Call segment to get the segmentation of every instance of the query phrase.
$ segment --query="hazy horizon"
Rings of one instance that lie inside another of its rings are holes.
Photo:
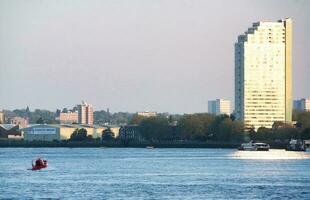
[[[153,1],[137,0],[127,1],[123,0],[89,1],[76,0],[60,1],[29,1],[1,0],[0,5],[0,109],[30,108],[32,110],[36,108],[53,110],[72,107],[84,100],[93,105],[95,110],[105,110],[109,107],[111,112],[134,112],[147,110],[160,112],[181,113],[207,112],[207,101],[219,98],[231,100],[233,109],[234,91],[234,45],[238,36],[247,30],[254,21],[271,21],[291,17],[293,21],[293,99],[310,98],[310,55],[310,42],[308,38],[310,34],[310,1],[302,0],[295,1],[267,0],[246,1],[242,0],[233,1],[175,0],[167,1],[159,0]]]

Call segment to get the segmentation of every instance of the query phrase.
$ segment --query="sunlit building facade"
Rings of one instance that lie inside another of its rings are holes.
[[[66,112],[68,113],[62,112],[60,113],[59,118],[60,123],[69,124],[74,123],[78,123],[78,112],[76,111],[74,112]]]
[[[292,23],[291,19],[286,19],[275,22],[259,22],[255,23],[242,35],[238,36],[238,41],[235,45],[235,111],[237,119],[242,120],[246,128],[254,127],[256,129],[262,127],[271,128],[274,121],[291,122],[292,118],[292,79],[291,75],[292,51]]]
[[[156,117],[157,113],[156,112],[144,111],[142,112],[137,112],[138,117],[139,116],[146,117]]]
[[[83,101],[82,104],[77,106],[78,108],[78,123],[80,124],[84,124],[93,125],[93,106]]]

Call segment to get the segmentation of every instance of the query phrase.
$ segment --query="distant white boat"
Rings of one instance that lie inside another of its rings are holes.
[[[239,146],[238,150],[251,151],[269,151],[270,147],[270,145],[266,143],[255,143],[251,141],[248,143],[242,143],[240,147]]]
[[[156,147],[152,146],[148,146],[145,148],[150,149],[154,149]]]

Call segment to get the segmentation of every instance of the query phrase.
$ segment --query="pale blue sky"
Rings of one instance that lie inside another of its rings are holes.
[[[224,0],[209,1],[205,0],[114,0],[107,1],[83,0],[48,1],[44,0],[31,1],[0,0],[0,107],[5,109],[22,108],[29,105],[31,109],[38,108],[53,110],[64,107],[70,108],[84,99],[93,104],[96,110],[110,108],[111,112],[122,111],[135,112],[145,110],[176,113],[207,112],[207,100],[217,98],[234,99],[234,44],[238,35],[244,32],[255,21],[268,21],[288,17],[293,18],[293,98],[310,97],[310,1],[260,0],[252,1],[236,0],[232,1]]]

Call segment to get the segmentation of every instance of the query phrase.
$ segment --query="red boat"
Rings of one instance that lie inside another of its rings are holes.
[[[35,160],[35,163],[33,159],[32,164],[32,169],[30,170],[40,170],[47,167],[48,165],[47,160],[44,160],[40,158],[39,158]]]

